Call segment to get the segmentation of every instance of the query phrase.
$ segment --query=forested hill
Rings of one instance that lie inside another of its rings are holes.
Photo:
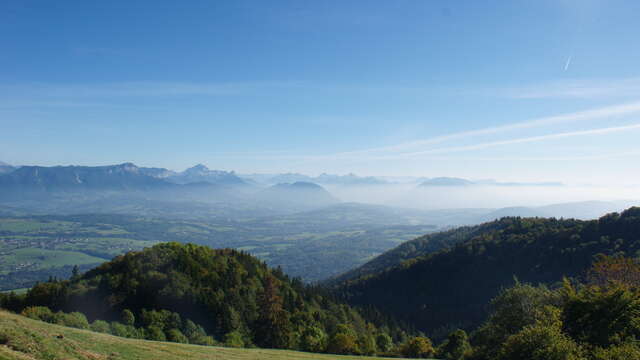
[[[245,253],[227,249],[218,250],[191,244],[163,243],[141,251],[128,253],[68,281],[51,281],[34,286],[23,298],[13,295],[4,299],[0,295],[0,305],[18,312],[29,306],[45,306],[54,311],[81,312],[91,320],[121,321],[133,327],[130,332],[154,340],[174,337],[187,319],[202,327],[217,342],[223,342],[231,346],[256,346],[268,348],[285,348],[319,352],[370,354],[388,350],[390,345],[381,350],[376,339],[381,336],[387,340],[403,338],[404,333],[371,310],[366,314],[377,323],[386,325],[383,330],[373,325],[358,311],[345,304],[337,302],[319,290],[304,285],[299,281],[290,279],[279,270],[270,269],[264,263]]]
[[[452,230],[445,231],[424,235],[415,239],[405,242],[394,248],[385,252],[366,263],[358,267],[328,281],[327,284],[334,285],[356,278],[367,277],[399,265],[405,261],[439,251],[456,244],[470,239],[479,234],[497,229],[509,225],[505,222],[495,221],[481,225],[460,227]]]
[[[634,207],[619,214],[613,213],[596,220],[589,221],[534,218],[506,218],[475,227],[466,227],[445,233],[445,238],[463,237],[467,239],[450,248],[413,258],[379,273],[344,282],[338,289],[339,293],[354,304],[370,304],[412,323],[422,330],[435,334],[442,328],[455,326],[469,328],[479,324],[486,316],[486,304],[501,288],[513,285],[515,277],[524,282],[539,283],[551,283],[559,281],[563,276],[576,277],[582,276],[597,254],[623,254],[634,257],[640,255],[640,208]],[[392,265],[421,252],[418,245],[413,251],[411,246],[425,240],[418,239],[382,256],[385,262]]]

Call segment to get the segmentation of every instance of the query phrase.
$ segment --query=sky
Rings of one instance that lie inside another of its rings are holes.
[[[18,165],[100,165],[126,162],[180,170],[200,162],[212,168],[248,173],[300,172],[312,175],[323,173],[399,176],[450,176],[507,181],[561,181],[566,183],[631,185],[640,183],[640,90],[639,1],[594,0],[484,1],[273,0],[195,1],[49,1],[7,0],[0,3],[0,161]]]

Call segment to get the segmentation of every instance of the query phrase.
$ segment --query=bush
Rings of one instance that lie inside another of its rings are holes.
[[[41,306],[34,306],[32,307],[28,307],[22,311],[21,315],[28,317],[32,319],[53,323],[55,322],[55,316],[53,312],[47,307]]]
[[[458,329],[451,333],[445,341],[438,350],[437,354],[439,358],[450,360],[461,360],[465,358],[465,356],[469,355],[471,351],[471,347],[469,343],[467,333],[463,330]]]
[[[146,328],[145,333],[145,338],[149,340],[160,341],[166,341],[166,337],[165,334],[161,328],[155,325],[153,325]]]
[[[112,322],[111,325],[111,333],[116,336],[123,337],[132,337],[131,330],[129,327],[121,323],[117,322]]]
[[[189,343],[189,341],[187,337],[178,329],[173,328],[175,329],[170,329],[167,333],[167,337],[168,341],[180,343]]]
[[[229,347],[240,348],[244,347],[245,345],[242,335],[239,331],[235,330],[226,334],[224,338],[224,342],[225,346]]]
[[[213,346],[218,345],[218,344],[213,337],[204,335],[199,335],[188,339],[189,343],[198,345]]]
[[[412,337],[407,343],[402,346],[401,352],[404,357],[415,358],[428,358],[433,356],[435,352],[431,340],[427,337]]]
[[[327,345],[327,335],[321,328],[314,326],[308,328],[302,333],[300,341],[300,346],[303,351],[314,352],[321,352],[325,350]]]
[[[393,347],[393,341],[389,335],[385,333],[380,333],[376,338],[376,344],[379,351],[384,352],[390,352]]]
[[[60,325],[77,328],[84,329],[89,329],[89,323],[85,315],[79,312],[65,313],[61,312],[57,312],[54,316],[55,320],[55,323]]]
[[[90,329],[95,332],[105,333],[110,334],[111,332],[111,328],[108,322],[107,322],[103,320],[96,320],[90,325]]]
[[[510,336],[502,346],[499,352],[497,360],[579,360],[584,359],[580,347],[571,339],[562,333],[560,327],[554,325],[539,324],[532,326],[527,326],[517,334]]]
[[[355,336],[351,334],[343,333],[337,333],[331,338],[327,347],[327,352],[334,354],[358,354],[359,351]]]

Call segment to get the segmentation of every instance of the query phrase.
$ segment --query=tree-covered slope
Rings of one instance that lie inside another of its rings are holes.
[[[411,258],[413,253],[409,250],[404,257],[410,259],[376,274],[344,282],[337,291],[354,304],[370,304],[412,323],[420,329],[431,332],[449,326],[471,327],[484,319],[488,302],[501,288],[512,285],[514,276],[523,281],[534,283],[553,283],[565,276],[574,277],[581,276],[596,254],[625,254],[629,256],[637,256],[640,246],[640,208],[631,208],[619,214],[614,213],[592,221],[546,219],[538,218],[506,218],[479,226],[461,228],[448,233],[448,237],[462,236],[468,239],[450,248],[421,256]],[[393,249],[391,254],[397,253],[387,262],[392,265],[403,258],[402,252]]]
[[[330,284],[338,284],[347,280],[363,277],[368,277],[385,270],[399,265],[405,261],[426,255],[446,248],[467,240],[479,234],[506,225],[497,221],[481,225],[461,227],[451,230],[428,234],[406,242],[376,257],[370,261],[355,269],[349,271],[327,282]]]
[[[81,312],[91,320],[123,321],[140,330],[145,338],[152,339],[169,337],[182,327],[171,325],[173,318],[192,321],[199,325],[218,342],[242,346],[298,349],[317,352],[372,354],[379,352],[376,340],[379,335],[392,336],[399,340],[403,333],[370,310],[367,315],[379,324],[385,323],[385,330],[376,327],[359,312],[345,304],[337,302],[318,290],[305,286],[299,281],[290,279],[279,270],[271,270],[264,263],[245,253],[227,249],[216,250],[191,244],[165,243],[140,251],[128,253],[68,281],[52,281],[36,285],[22,298],[16,296],[0,301],[0,305],[18,312],[29,306],[45,306],[54,311]],[[128,310],[133,314],[124,319],[122,314]],[[157,313],[150,310],[168,312]]]

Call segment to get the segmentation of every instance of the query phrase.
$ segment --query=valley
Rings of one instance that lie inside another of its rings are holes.
[[[409,225],[412,219],[395,219],[403,225],[377,225],[376,217],[365,214],[367,207],[347,207],[340,218],[324,216],[331,211],[252,219],[173,220],[124,215],[88,215],[5,217],[0,220],[0,291],[26,287],[37,281],[44,281],[51,277],[68,278],[74,265],[78,265],[81,270],[86,270],[125,252],[142,249],[164,241],[190,242],[218,248],[235,248],[255,255],[273,266],[281,266],[288,274],[310,282],[326,279],[352,268],[401,243],[436,229],[434,225]]]

